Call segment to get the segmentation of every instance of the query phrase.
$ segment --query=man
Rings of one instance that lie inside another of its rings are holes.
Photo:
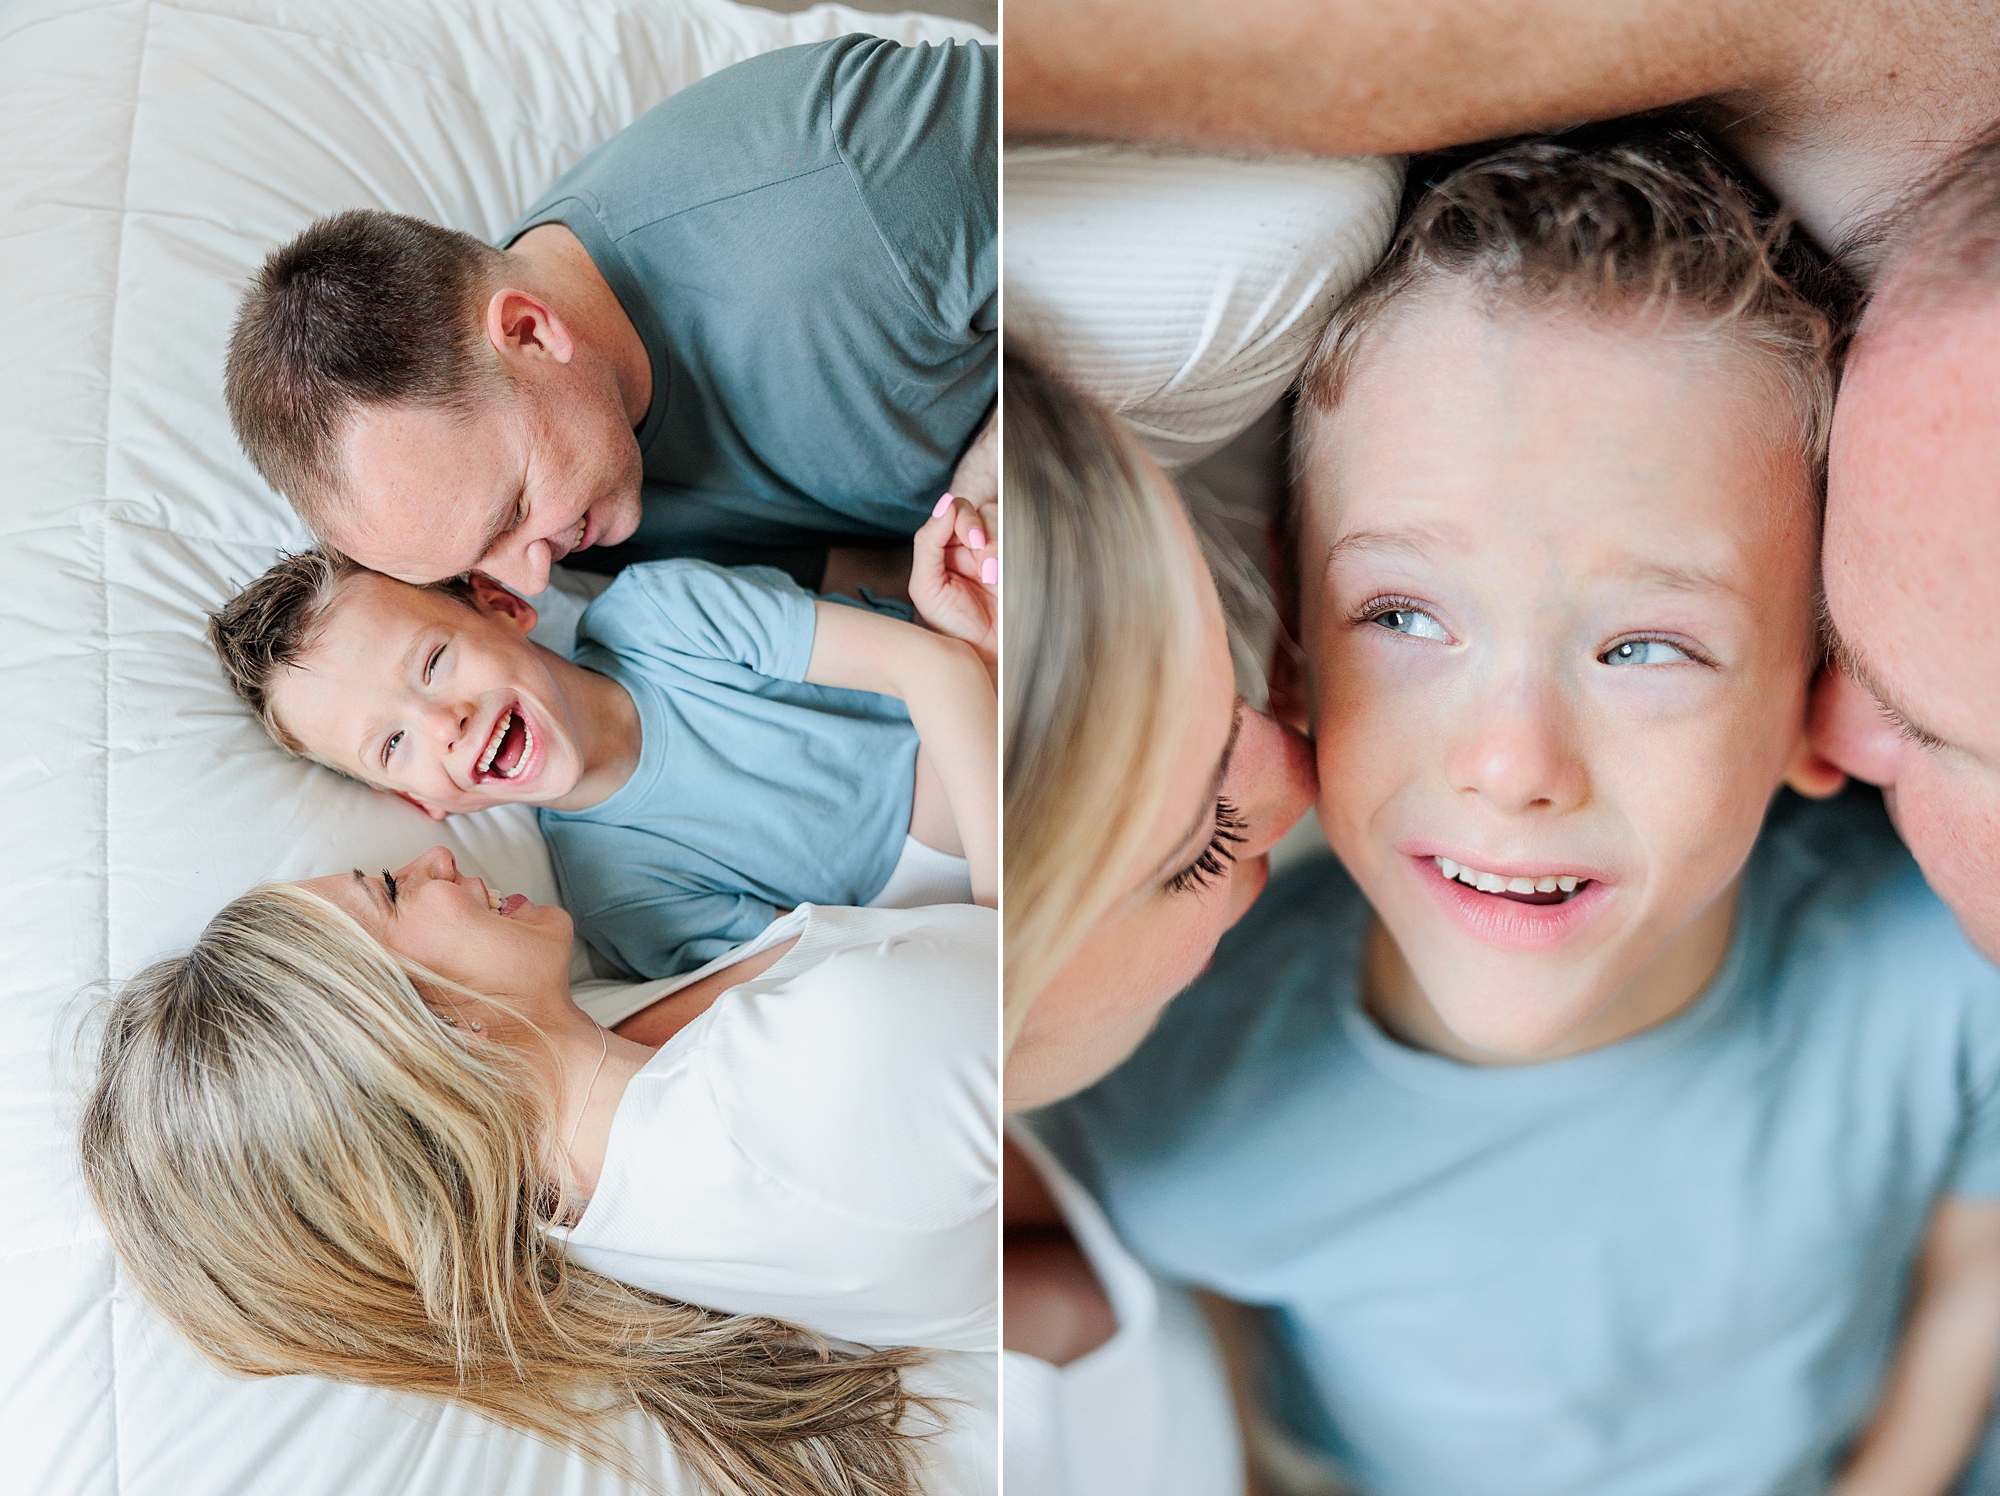
[[[1987,955],[2000,959],[2000,133],[2000,31],[1989,0],[1505,0],[1425,0],[1395,7],[1354,0],[1185,0],[1163,10],[1137,0],[1010,0],[1008,129],[1338,154],[1425,150],[1690,101],[1809,229],[1875,290],[1852,351],[1834,420],[1825,547],[1826,598],[1843,668],[1823,679],[1815,718],[1817,746],[1849,774],[1882,785],[1899,828],[1934,886]]]
[[[992,414],[997,313],[996,56],[980,45],[901,47],[876,37],[854,36],[751,58],[678,93],[579,162],[519,221],[499,250],[453,231],[382,212],[351,212],[321,222],[272,255],[246,298],[231,341],[227,381],[232,421],[249,456],[328,543],[375,570],[419,584],[477,569],[526,594],[542,591],[552,562],[596,546],[600,569],[656,555],[779,560],[811,587],[839,587],[846,546],[908,542],[965,461],[967,478],[988,459],[973,444]]]

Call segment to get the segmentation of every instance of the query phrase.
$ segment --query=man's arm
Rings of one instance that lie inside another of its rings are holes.
[[[1916,1273],[1902,1337],[1881,1406],[1832,1496],[1941,1496],[1950,1489],[1982,1434],[1992,1411],[1996,1369],[2000,1369],[2000,1202],[1946,1198],[1935,1209]]]
[[[1781,86],[1798,66],[1814,27],[1825,36],[1830,0],[1366,0],[1181,0],[1163,7],[1146,0],[1009,0],[1005,125],[1010,135],[1050,133],[1340,155],[1419,151],[1634,112],[1714,94]]]
[[[808,683],[892,695],[904,701],[914,726],[941,783],[967,859],[976,902],[993,908],[998,902],[998,723],[996,694],[991,680],[972,646],[871,611],[818,602],[814,640],[805,679]]]

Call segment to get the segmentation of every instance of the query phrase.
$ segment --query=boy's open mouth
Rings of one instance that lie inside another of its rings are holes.
[[[534,745],[532,730],[517,705],[503,711],[496,721],[472,776],[476,784],[495,779],[512,779],[521,771]]]
[[[1482,893],[1499,896],[1519,903],[1546,905],[1565,903],[1592,880],[1566,874],[1547,874],[1536,877],[1511,877],[1485,872],[1458,863],[1447,857],[1433,856],[1431,860],[1445,879],[1458,881]]]

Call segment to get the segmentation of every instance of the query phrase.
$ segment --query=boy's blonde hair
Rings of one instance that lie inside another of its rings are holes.
[[[320,635],[343,582],[366,571],[357,563],[317,546],[298,553],[288,554],[219,609],[208,615],[207,633],[233,690],[249,705],[273,740],[294,756],[314,757],[277,717],[271,698],[271,686],[283,671],[295,668]],[[418,590],[439,591],[472,607],[473,595],[468,579],[457,576]]]
[[[1816,496],[1822,491],[1835,384],[1834,356],[1853,288],[1698,137],[1680,128],[1628,124],[1509,144],[1456,169],[1423,192],[1375,273],[1335,313],[1300,378],[1297,474],[1305,473],[1322,416],[1336,407],[1358,361],[1397,303],[1440,285],[1468,286],[1503,308],[1560,305],[1617,316],[1658,307],[1696,334],[1729,339],[1762,358],[1796,407],[1798,450],[1810,469]]]

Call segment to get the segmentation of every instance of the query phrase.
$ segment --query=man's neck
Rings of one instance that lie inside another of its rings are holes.
[[[603,802],[627,783],[638,766],[642,739],[640,716],[629,692],[617,681],[555,655],[548,665],[568,704],[571,721],[575,726],[584,767],[575,786],[567,795],[549,804],[550,809],[570,811],[587,809]]]
[[[529,269],[529,288],[547,300],[575,339],[612,367],[627,422],[636,429],[643,423],[653,396],[653,369],[644,342],[619,300],[577,236],[561,223],[547,223],[530,230],[514,243],[508,252]]]
[[[1897,206],[1910,187],[1941,165],[1968,138],[2000,115],[2000,28],[1989,0],[1915,0],[1902,6],[1856,5],[1840,10],[1841,23],[1822,29],[1814,56],[1801,59],[1797,75],[1775,88],[1719,97],[1708,105],[1708,120],[1746,164],[1795,214],[1811,236],[1866,282],[1877,268],[1869,230]]]
[[[1439,1016],[1395,940],[1378,917],[1373,920],[1361,972],[1363,1006],[1385,1032],[1403,1044],[1469,1065],[1494,1067],[1541,1063],[1606,1048],[1668,1021],[1690,1007],[1710,985],[1727,957],[1740,884],[1736,882],[1674,937],[1644,967],[1615,992],[1582,1025],[1558,1044],[1530,1056],[1503,1055],[1473,1047],[1459,1038]]]

